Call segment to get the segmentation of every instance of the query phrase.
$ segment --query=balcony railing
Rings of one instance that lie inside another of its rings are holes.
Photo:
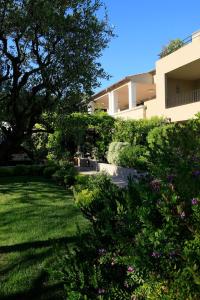
[[[196,89],[189,92],[182,93],[178,94],[175,96],[168,98],[167,99],[166,107],[169,108],[183,105],[193,103],[200,101],[200,89]]]

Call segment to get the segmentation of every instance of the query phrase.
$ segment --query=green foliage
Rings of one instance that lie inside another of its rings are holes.
[[[85,0],[81,1],[72,0],[68,1],[57,0],[53,1],[47,0],[26,1],[22,0],[0,1],[0,17],[1,21],[0,44],[0,91],[0,124],[5,136],[0,154],[0,160],[12,154],[13,148],[18,148],[35,132],[34,127],[36,123],[42,124],[48,131],[52,131],[41,116],[45,113],[50,115],[56,112],[60,114],[76,111],[85,110],[94,88],[98,86],[98,79],[109,77],[102,68],[101,64],[97,61],[102,52],[107,46],[113,34],[112,29],[108,23],[108,19],[103,4],[100,0],[90,1]],[[104,13],[98,14],[99,10]]]
[[[14,176],[14,167],[0,167],[0,177],[3,177]]]
[[[62,148],[63,141],[62,140],[62,134],[60,130],[56,130],[53,134],[50,134],[49,133],[47,146],[48,152],[47,158],[50,160],[61,159],[62,155],[62,153],[65,151]]]
[[[148,148],[140,145],[137,145],[133,146],[129,145],[121,149],[118,155],[118,165],[125,167],[134,168],[138,170],[146,170],[148,165]]]
[[[75,178],[77,173],[73,165],[73,164],[68,161],[62,160],[60,160],[56,171],[52,175],[52,179],[60,185],[64,185],[68,187],[69,186],[73,185],[75,182]]]
[[[59,166],[55,165],[53,166],[46,166],[43,171],[43,173],[44,177],[49,178],[51,178],[53,174],[57,171],[58,167]]]
[[[159,55],[160,58],[162,58],[172,53],[180,48],[184,45],[184,42],[183,41],[179,39],[174,39],[176,40],[172,40],[167,44],[169,45],[164,46],[160,54]]]
[[[198,177],[199,179],[200,145],[199,135],[200,133],[200,118],[195,118],[197,119],[190,120],[183,124],[170,124],[163,127],[153,129],[148,136],[148,141],[150,154],[149,159],[151,173],[155,176],[161,178],[165,181],[170,181],[176,183],[176,188],[183,199],[194,196],[199,189],[199,184]]]
[[[120,119],[115,122],[115,124],[113,136],[113,141],[130,143],[132,145],[144,145],[144,147],[147,143],[146,138],[148,134],[153,128],[158,127],[159,127],[165,124],[166,122],[164,119],[155,117],[147,120],[122,120]]]
[[[72,156],[78,151],[85,153],[89,153],[97,158],[104,159],[109,144],[112,138],[112,132],[114,124],[114,119],[110,116],[103,112],[93,114],[81,113],[74,113],[68,116],[63,117],[59,119],[57,125],[57,129],[54,134],[50,135],[48,143],[49,155],[53,154],[54,157],[60,159],[65,152],[69,151]]]
[[[198,300],[200,292],[200,192],[200,172],[199,168],[200,158],[200,121],[198,117],[183,124],[169,124],[154,128],[149,131],[147,138],[149,150],[149,172],[151,176],[137,183],[130,180],[127,188],[121,189],[112,184],[109,177],[105,175],[100,175],[79,183],[75,188],[75,200],[86,218],[91,222],[93,230],[89,236],[78,244],[73,253],[68,253],[65,261],[61,258],[62,269],[61,274],[65,281],[66,295],[78,294],[81,299],[131,299],[142,300],[146,299],[153,300],[181,300],[185,299]],[[147,148],[136,147],[138,154]]]
[[[84,214],[91,222],[94,230],[86,239],[82,239],[73,253],[68,253],[65,259],[61,259],[62,271],[62,277],[65,281],[65,287],[67,295],[79,293],[83,299],[100,299],[123,299],[124,292],[124,299],[147,299],[154,300],[159,299],[172,300],[193,299],[197,300],[200,290],[199,268],[200,264],[200,249],[199,245],[200,228],[199,224],[200,210],[200,186],[195,198],[188,198],[184,201],[171,183],[166,183],[157,180],[135,183],[130,181],[127,189],[119,189],[110,182],[108,176],[101,175],[90,179],[84,189],[74,196],[78,205]]]
[[[122,196],[122,191],[113,184],[109,176],[102,174],[97,174],[99,175],[89,177],[86,185],[81,185],[75,186],[75,190],[74,194],[75,198],[75,201],[80,208],[87,217],[93,224],[94,228],[97,232],[103,228],[104,228],[104,231],[112,232],[117,225],[115,218],[115,214],[118,208],[117,201],[121,201],[120,200]]]
[[[26,175],[33,176],[39,176],[43,174],[44,166],[42,165],[16,165],[18,166],[0,167],[0,177],[20,176],[28,176]]]
[[[114,142],[110,143],[107,155],[107,159],[110,164],[120,165],[120,152],[126,149],[129,144],[126,142]]]
[[[76,186],[77,185],[85,186],[88,182],[89,178],[89,175],[79,174],[78,175],[77,174],[75,178],[76,182]]]

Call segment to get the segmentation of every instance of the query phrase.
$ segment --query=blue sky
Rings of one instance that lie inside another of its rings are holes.
[[[165,45],[172,39],[179,38],[183,39],[188,36],[193,32],[200,29],[200,1],[194,0],[189,1],[183,0],[167,0],[163,1],[159,0],[143,0],[139,1],[133,0],[104,0],[108,10],[110,23],[115,26],[115,32],[117,35],[111,42],[108,49],[104,50],[103,55],[100,60],[103,67],[112,77],[109,81],[101,80],[102,86],[95,91],[97,92],[115,82],[126,76],[147,71],[154,69],[158,54],[164,45]]]

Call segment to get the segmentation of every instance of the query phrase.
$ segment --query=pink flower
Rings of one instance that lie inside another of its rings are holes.
[[[184,219],[186,215],[184,211],[183,210],[180,214],[181,219]]]
[[[191,201],[192,205],[198,205],[199,203],[199,199],[197,198],[193,198]]]
[[[131,273],[135,271],[135,269],[133,267],[129,266],[127,270],[127,272]]]
[[[101,288],[98,289],[98,294],[104,294],[105,293],[105,289]]]

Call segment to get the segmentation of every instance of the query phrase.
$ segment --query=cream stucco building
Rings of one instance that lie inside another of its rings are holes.
[[[162,116],[168,118],[172,121],[181,121],[186,120],[192,117],[198,112],[200,112],[200,31],[193,33],[190,41],[182,47],[174,52],[157,61],[155,70],[146,73],[129,76],[94,95],[90,106],[94,112],[95,109],[103,109],[111,115],[115,117],[120,117],[126,119],[133,119],[150,118],[154,116]]]

